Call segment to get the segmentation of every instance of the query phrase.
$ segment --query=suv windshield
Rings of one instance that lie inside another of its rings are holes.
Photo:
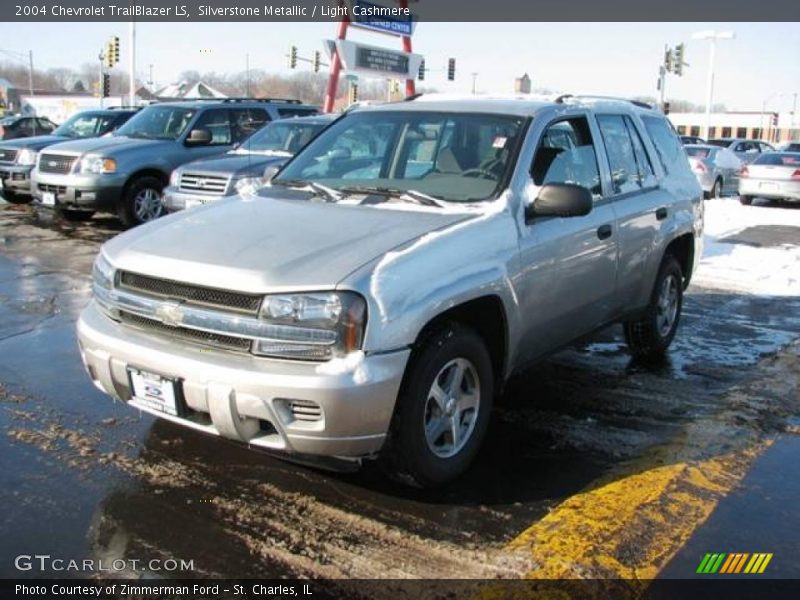
[[[241,149],[251,152],[266,152],[290,155],[294,154],[307,144],[325,125],[321,123],[308,123],[287,121],[274,122],[254,133],[242,143]]]
[[[117,130],[117,135],[135,138],[167,140],[175,140],[185,131],[197,111],[192,109],[170,106],[151,106],[143,110],[133,117]]]
[[[524,127],[525,117],[491,114],[454,113],[380,110],[352,113],[329,127],[300,152],[273,182],[286,185],[316,183],[341,192],[358,191],[418,192],[437,199],[461,202],[486,200],[497,194],[511,167]]]
[[[109,130],[117,115],[105,113],[91,113],[84,112],[75,115],[69,119],[53,131],[53,135],[74,138],[78,138],[93,137],[101,135]]]

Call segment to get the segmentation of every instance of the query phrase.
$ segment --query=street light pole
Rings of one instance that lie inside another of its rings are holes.
[[[135,22],[131,21],[129,27],[129,38],[130,42],[129,57],[129,102],[130,106],[135,106],[135,97],[136,93],[135,86],[135,53],[136,49],[135,42]]]
[[[709,63],[707,79],[706,107],[705,116],[705,137],[709,138],[712,105],[713,99],[714,75],[714,68],[716,48],[716,41],[720,39],[735,39],[735,32],[719,32],[712,30],[708,30],[694,33],[692,37],[699,40],[710,40]]]
[[[472,78],[472,94],[475,95],[476,93],[476,85],[478,74],[477,72],[473,72],[472,74],[471,72]]]

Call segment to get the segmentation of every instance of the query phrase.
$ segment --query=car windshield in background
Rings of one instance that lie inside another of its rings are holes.
[[[408,111],[365,111],[351,114],[326,129],[304,149],[284,169],[274,183],[288,185],[314,182],[342,192],[420,193],[441,200],[464,202],[486,200],[497,194],[512,164],[525,121],[522,117],[488,114],[468,114]]]
[[[756,165],[781,166],[800,166],[800,153],[765,153],[758,157],[753,163]]]
[[[711,148],[687,147],[686,150],[688,156],[696,158],[707,158],[711,152]]]
[[[289,120],[274,122],[256,132],[242,143],[241,149],[252,152],[272,152],[287,155],[294,154],[302,148],[323,128],[324,124],[297,123]]]
[[[117,135],[145,139],[174,140],[181,136],[188,126],[197,110],[171,106],[153,106],[143,110],[133,117],[117,130]]]
[[[731,144],[731,140],[721,139],[713,139],[707,141],[707,144],[720,147],[727,147]]]
[[[115,115],[111,115],[106,113],[79,113],[69,119],[53,131],[54,135],[72,138],[82,138],[99,136],[109,130],[112,123],[115,119]]]

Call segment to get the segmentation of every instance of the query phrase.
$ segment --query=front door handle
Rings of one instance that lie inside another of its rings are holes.
[[[609,223],[601,226],[597,230],[597,235],[600,240],[604,240],[608,238],[612,235],[612,227]]]
[[[667,208],[663,207],[661,207],[656,210],[655,214],[658,221],[663,220],[667,217],[668,213]]]

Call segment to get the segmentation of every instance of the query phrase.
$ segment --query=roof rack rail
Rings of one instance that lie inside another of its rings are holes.
[[[201,102],[236,103],[269,103],[292,104],[302,104],[303,102],[298,99],[276,98],[257,98],[235,97],[218,98],[198,97],[185,97],[181,98],[160,98],[155,101],[160,102]]]
[[[601,100],[622,102],[626,102],[642,108],[653,109],[652,104],[637,100],[611,96],[584,94],[572,95],[574,94],[562,94],[554,99],[554,103],[562,104],[571,99],[578,101],[583,100]]]
[[[419,92],[407,97],[402,101],[406,102],[413,101],[423,96],[425,92]]]
[[[140,106],[126,105],[117,105],[119,106],[114,106],[104,107],[105,109],[110,110],[129,110],[134,109],[138,110],[144,107]]]

